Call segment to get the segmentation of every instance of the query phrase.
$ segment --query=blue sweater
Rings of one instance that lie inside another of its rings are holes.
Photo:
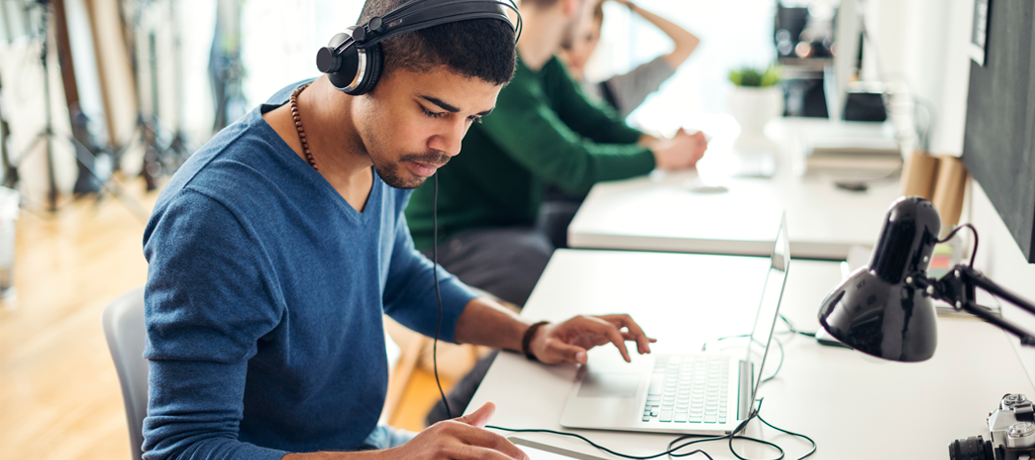
[[[433,336],[438,317],[430,262],[415,250],[403,213],[410,192],[389,187],[376,175],[363,213],[355,210],[318,173],[290,149],[260,115],[287,101],[291,86],[214,137],[175,174],[161,194],[144,235],[144,254],[150,264],[145,296],[146,349],[143,356],[150,360],[148,416],[143,423],[145,459],[278,459],[289,452],[357,450],[376,425],[386,394],[388,370],[382,318],[385,312],[406,327]],[[440,270],[444,314],[440,338],[453,342],[456,321],[473,294],[455,278]]]

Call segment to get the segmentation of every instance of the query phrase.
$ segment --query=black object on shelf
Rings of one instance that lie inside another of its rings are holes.
[[[926,360],[933,356],[937,344],[936,317],[932,300],[944,300],[955,308],[979,317],[1019,337],[1023,345],[1035,346],[1035,336],[1014,323],[992,314],[976,303],[976,288],[980,288],[1035,315],[1035,305],[995,283],[973,268],[973,253],[970,265],[957,265],[940,279],[929,278],[926,273],[941,229],[941,217],[931,202],[919,197],[904,197],[895,202],[887,214],[869,263],[855,271],[828,294],[820,307],[819,322],[830,334],[852,348],[877,357],[901,362],[917,362]],[[975,253],[978,240],[975,233]]]
[[[883,122],[887,120],[887,114],[884,103],[884,94],[879,92],[859,91],[849,91],[843,116],[846,121],[877,122]]]

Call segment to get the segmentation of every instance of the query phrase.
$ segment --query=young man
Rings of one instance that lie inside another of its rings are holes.
[[[240,459],[457,458],[525,458],[524,454],[502,437],[482,429],[493,412],[492,404],[414,435],[377,425],[388,382],[382,318],[383,313],[424,334],[434,335],[439,317],[431,262],[415,251],[402,211],[410,191],[459,153],[461,139],[474,121],[493,110],[499,90],[513,76],[514,32],[507,21],[479,18],[402,34],[382,42],[385,68],[372,92],[355,97],[335,89],[324,75],[310,84],[287,88],[212,139],[183,166],[162,192],[144,235],[144,250],[150,266],[145,298],[146,358],[150,360],[148,416],[143,425],[145,459],[228,458]],[[648,353],[650,340],[627,315],[573,318],[560,324],[531,325],[488,299],[479,298],[447,272],[439,270],[442,304],[441,339],[523,351],[545,363],[585,362],[587,349],[612,342],[627,359],[626,340],[636,340],[639,353]],[[367,0],[360,23],[398,7],[404,0]]]
[[[513,81],[501,91],[494,113],[472,128],[462,145],[465,155],[458,157],[448,169],[441,172],[438,200],[439,262],[466,283],[489,292],[506,301],[523,306],[556,245],[548,235],[550,228],[535,228],[545,185],[554,185],[570,195],[583,195],[598,181],[622,179],[642,175],[654,169],[677,169],[694,167],[708,145],[702,133],[690,135],[681,130],[671,139],[655,139],[629,127],[611,110],[589,103],[553,53],[562,46],[568,46],[588,29],[597,0],[521,0],[524,29],[522,40],[517,44],[519,60]],[[415,191],[406,212],[417,248],[428,255],[433,240],[433,189],[424,186]],[[557,226],[563,235],[566,220]]]

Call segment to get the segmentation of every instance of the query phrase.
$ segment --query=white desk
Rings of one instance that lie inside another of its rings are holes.
[[[780,144],[776,173],[772,178],[728,178],[727,165],[733,156],[730,146],[739,128],[729,116],[715,115],[703,118],[695,124],[714,136],[700,168],[700,175],[706,182],[725,185],[730,191],[717,194],[692,193],[683,185],[695,172],[671,173],[595,185],[569,226],[568,244],[577,248],[646,250],[722,254],[769,255],[783,209],[787,211],[792,253],[801,258],[846,259],[851,245],[873,246],[885,213],[900,191],[897,179],[872,182],[867,192],[852,192],[836,188],[831,177],[798,174],[802,136],[805,131],[828,125],[825,120],[779,119],[770,123],[766,131]]]
[[[850,350],[821,346],[810,338],[778,335],[785,342],[786,358],[779,376],[761,387],[760,394],[765,400],[761,416],[774,425],[811,436],[820,445],[814,458],[839,460],[886,458],[947,459],[947,444],[955,439],[987,433],[985,419],[1005,392],[1035,393],[1034,389],[1003,331],[970,319],[939,318],[939,347],[935,357],[925,363],[907,364],[881,361]],[[555,253],[522,314],[530,318],[561,321],[577,313],[601,314],[627,311],[658,341],[654,351],[688,351],[711,339],[750,330],[767,264],[764,258],[749,258],[748,270],[736,269],[735,257],[683,254],[561,250]],[[557,424],[576,372],[575,365],[543,366],[512,353],[500,353],[467,410],[471,411],[488,401],[496,402],[497,412],[490,424],[506,427],[564,430]],[[782,311],[803,330],[816,330],[818,303],[841,276],[837,262],[794,260],[791,266]],[[674,435],[642,434],[570,429],[627,454],[645,455],[662,451]],[[610,457],[577,440],[546,434],[501,434],[514,436],[606,458]],[[806,453],[807,443],[765,428],[762,437],[782,445],[790,459]],[[712,443],[705,446],[713,458],[733,458],[724,443]],[[773,458],[772,451],[743,451],[755,458]],[[752,422],[747,433],[757,435],[760,429],[758,422]],[[600,348],[590,353],[618,353],[612,348]]]

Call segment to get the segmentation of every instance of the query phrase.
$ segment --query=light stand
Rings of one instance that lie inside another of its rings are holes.
[[[170,142],[164,149],[160,144],[160,132],[162,124],[159,118],[158,74],[155,30],[153,22],[144,19],[145,9],[150,16],[154,16],[155,2],[149,0],[134,3],[131,15],[133,19],[132,27],[124,27],[132,36],[126,40],[130,53],[137,93],[137,111],[136,124],[132,136],[116,157],[116,162],[131,147],[138,144],[144,146],[143,162],[140,175],[144,177],[148,191],[157,189],[157,178],[166,173],[173,173],[190,155],[185,134],[182,129],[182,117],[179,112],[176,129]],[[176,49],[176,66],[179,71],[179,34],[173,17]],[[143,102],[145,84],[150,91],[150,113],[146,113]],[[182,100],[182,79],[176,77],[178,98]],[[143,46],[146,50],[147,55],[145,60],[139,54]],[[148,77],[145,82],[144,65],[141,60],[146,61]],[[123,21],[129,15],[122,12]],[[182,109],[178,105],[177,113]],[[142,44],[146,39],[146,46]]]
[[[8,188],[13,188],[18,179],[18,173],[11,161],[11,154],[9,150],[8,141],[10,137],[10,130],[7,119],[4,115],[3,110],[2,98],[4,95],[2,82],[0,82],[0,168],[2,168],[0,174],[3,178],[1,185]],[[0,4],[0,20],[2,20],[5,33],[4,40],[10,42],[11,36],[12,24],[10,20],[6,5]]]
[[[13,188],[18,179],[18,171],[11,161],[11,154],[10,156],[8,141],[10,137],[10,129],[6,118],[0,108],[0,167],[2,170],[3,181],[0,185],[9,188]],[[3,95],[3,85],[0,81],[0,95]]]
[[[56,134],[53,130],[51,108],[51,100],[49,80],[48,52],[49,36],[48,26],[49,8],[49,2],[41,0],[37,2],[42,9],[40,24],[41,43],[40,60],[43,72],[43,84],[45,119],[45,126],[43,130],[30,145],[26,152],[31,152],[41,141],[46,143],[45,153],[47,161],[48,177],[48,211],[57,212],[57,199],[58,193],[54,169],[53,152],[53,139]]]
[[[181,166],[191,154],[191,150],[188,146],[188,138],[183,128],[184,120],[184,107],[185,93],[182,75],[178,74],[175,80],[176,98],[175,109],[175,129],[172,138],[163,155],[166,159],[167,169],[176,170]],[[177,72],[183,72],[181,33],[176,1],[170,1],[168,5],[174,40],[174,66]]]
[[[41,46],[40,58],[43,75],[43,87],[45,111],[45,126],[21,157],[19,163],[42,142],[45,142],[48,172],[48,210],[55,213],[58,209],[57,202],[58,190],[54,168],[53,145],[55,137],[67,139],[73,144],[73,151],[80,168],[84,168],[100,183],[103,188],[115,196],[133,213],[145,223],[149,215],[139,204],[120,193],[122,186],[113,176],[104,181],[93,167],[94,163],[94,158],[90,150],[77,139],[72,136],[57,133],[53,129],[48,59],[49,40],[48,21],[51,6],[49,0],[37,0],[36,3],[41,10],[40,20]],[[9,174],[14,177],[7,180],[12,185],[18,174]],[[119,186],[119,191],[111,187],[111,180]],[[5,158],[5,166],[9,160]]]

